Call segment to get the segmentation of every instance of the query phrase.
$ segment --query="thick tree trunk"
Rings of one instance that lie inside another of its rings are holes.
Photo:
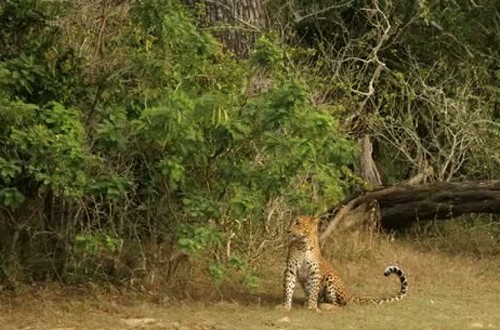
[[[500,179],[491,181],[482,181],[451,183],[440,183],[394,186],[368,192],[345,201],[333,209],[328,217],[326,227],[321,236],[322,241],[329,236],[333,231],[366,225],[374,222],[386,229],[397,229],[407,227],[417,221],[437,219],[448,219],[469,213],[491,213],[500,214]]]
[[[225,46],[239,56],[246,56],[250,48],[264,25],[264,13],[262,0],[183,0],[199,15],[199,21],[201,25],[212,30],[214,35],[220,38]]]

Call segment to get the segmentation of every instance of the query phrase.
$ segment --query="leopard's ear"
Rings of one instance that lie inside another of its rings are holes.
[[[320,220],[320,218],[318,217],[311,217],[311,218],[314,222],[315,224],[319,224]]]

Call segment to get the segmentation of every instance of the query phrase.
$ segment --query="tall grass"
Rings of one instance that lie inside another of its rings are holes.
[[[471,256],[480,258],[485,257],[500,256],[500,221],[495,215],[474,215],[463,216],[449,221],[435,221],[417,224],[405,233],[405,239],[409,240],[416,248],[425,251],[439,251],[458,256]]]

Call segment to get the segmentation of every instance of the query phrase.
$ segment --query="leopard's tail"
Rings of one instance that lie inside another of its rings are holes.
[[[398,301],[403,299],[408,293],[408,281],[406,276],[403,270],[396,266],[388,266],[384,272],[384,276],[388,276],[392,274],[396,274],[399,278],[400,282],[400,291],[395,295],[390,297],[380,298],[369,298],[353,297],[351,302],[358,303],[368,303],[381,304],[389,302]]]

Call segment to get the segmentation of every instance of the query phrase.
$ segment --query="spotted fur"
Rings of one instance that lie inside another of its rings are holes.
[[[318,219],[313,217],[301,216],[296,219],[291,225],[289,229],[290,242],[286,268],[284,274],[284,301],[281,307],[286,310],[291,310],[292,298],[297,279],[307,295],[307,308],[314,310],[318,310],[318,302],[336,305],[345,305],[348,303],[369,303],[380,304],[388,302],[397,301],[402,299],[408,294],[408,282],[403,270],[396,266],[390,266],[385,269],[384,275],[388,276],[395,273],[399,278],[401,284],[400,291],[394,296],[379,299],[358,297],[351,294],[346,289],[342,280],[331,263],[325,260],[321,255],[318,239]]]

